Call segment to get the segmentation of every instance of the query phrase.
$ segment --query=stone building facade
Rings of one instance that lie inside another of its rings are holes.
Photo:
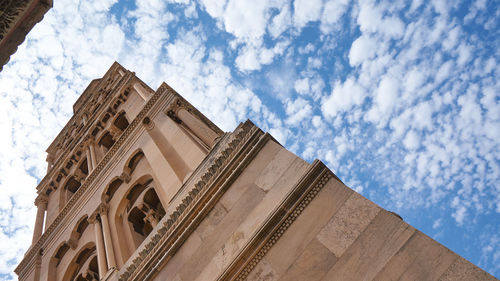
[[[38,209],[32,244],[15,271],[21,280],[65,281],[102,280],[171,280],[176,281],[213,280],[497,280],[490,275],[457,255],[406,223],[398,216],[383,209],[347,187],[319,159],[310,164],[283,148],[273,137],[247,121],[228,133],[222,131],[164,82],[155,92],[132,73],[115,62],[102,79],[93,80],[74,105],[74,115],[47,150],[48,173],[37,187],[36,205]]]

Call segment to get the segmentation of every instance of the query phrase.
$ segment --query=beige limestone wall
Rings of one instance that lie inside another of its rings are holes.
[[[262,258],[256,260],[256,264],[245,280],[287,281],[343,280],[497,280],[492,276],[471,264],[402,220],[394,214],[383,209],[347,187],[335,178],[331,178]],[[305,173],[309,165],[273,141],[269,141],[229,189],[177,252],[154,279],[182,281],[201,280],[241,280],[232,275],[229,279],[220,279],[221,274],[228,268],[242,250],[265,222],[271,212],[286,196],[292,187]],[[253,263],[251,257],[245,262]]]
[[[266,218],[269,213],[286,194],[290,188],[308,168],[309,164],[291,153],[273,141],[269,141],[223,196],[208,215],[155,279],[156,280],[214,280],[235,257],[239,251],[248,241]]]

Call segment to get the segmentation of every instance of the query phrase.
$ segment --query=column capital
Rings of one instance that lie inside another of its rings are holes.
[[[99,213],[97,212],[92,213],[90,216],[89,216],[87,220],[90,224],[94,224],[98,222],[99,222],[98,217]]]
[[[86,135],[88,136],[85,136],[82,142],[83,145],[94,145],[95,143],[95,137],[91,135]]]
[[[78,242],[74,239],[70,238],[67,242],[67,243],[70,247],[72,249],[76,249]]]
[[[96,211],[97,212],[102,216],[103,215],[107,215],[108,209],[109,211],[109,206],[108,204],[103,202],[104,203],[101,203],[98,207]]]
[[[44,204],[45,206],[45,208],[48,203],[48,196],[44,194],[39,194],[36,198],[34,202],[34,204],[38,207],[42,206]]]
[[[115,126],[113,125],[111,125],[108,129],[108,130],[111,135],[113,139],[118,140],[118,139],[122,133],[122,131]]]
[[[119,178],[125,182],[125,183],[129,183],[131,179],[131,177],[129,173],[125,171],[123,172],[122,173]]]
[[[151,117],[145,117],[142,121],[143,124],[146,129],[146,130],[150,131],[151,130],[155,127],[155,125],[154,121],[149,118]]]

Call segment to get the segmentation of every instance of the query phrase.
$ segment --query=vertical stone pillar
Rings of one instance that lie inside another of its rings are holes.
[[[102,232],[101,224],[97,217],[99,213],[95,212],[88,219],[89,223],[94,224],[95,239],[97,254],[99,273],[100,278],[104,277],[107,271],[106,259],[104,246]]]
[[[141,96],[141,98],[145,101],[147,100],[149,95],[150,95],[146,89],[138,82],[134,82],[133,87],[137,93]]]
[[[218,136],[215,132],[211,130],[208,126],[186,109],[182,108],[176,113],[178,117],[187,128],[193,132],[193,134],[197,136],[204,144],[210,148],[214,146],[214,143]]]
[[[180,155],[170,143],[160,130],[156,127],[154,123],[148,116],[143,119],[143,124],[151,138],[167,161],[181,183],[183,182],[184,178],[187,174],[191,172],[189,167]]]
[[[90,148],[87,144],[86,151],[87,160],[88,170],[89,174],[90,174],[94,167],[92,165],[91,155],[90,150]]]
[[[92,170],[96,168],[97,166],[97,159],[95,151],[95,141],[93,139],[89,139],[88,144],[92,166]],[[90,174],[90,171],[89,172]]]
[[[107,269],[109,270],[116,267],[116,262],[112,242],[107,214],[109,207],[107,204],[101,203],[101,204],[98,208],[102,223],[103,232],[105,249],[106,251],[106,256],[108,268]]]
[[[109,132],[115,142],[118,141],[118,140],[122,133],[122,131],[113,125],[111,125],[108,130],[109,130]]]
[[[39,194],[37,198],[35,200],[35,204],[37,207],[37,212],[35,226],[33,235],[32,244],[35,244],[41,236],[43,227],[45,214],[47,207],[48,201],[48,197],[44,194]]]
[[[144,221],[147,222],[148,222],[151,224],[152,228],[154,228],[158,225],[159,219],[158,221],[157,215],[154,210],[150,209],[145,213]]]
[[[119,75],[123,77],[125,74],[125,73],[122,69],[118,69],[118,73],[121,74]]]

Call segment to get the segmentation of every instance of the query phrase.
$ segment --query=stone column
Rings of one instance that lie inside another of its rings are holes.
[[[98,213],[96,212],[90,216],[88,220],[89,222],[90,223],[94,225],[95,239],[96,239],[95,243],[96,243],[97,254],[99,273],[100,278],[104,277],[107,271],[105,251],[104,246],[102,234],[101,224],[97,217]]]
[[[148,116],[143,119],[143,123],[148,133],[174,172],[182,184],[184,177],[190,172],[190,169],[186,163],[180,155],[170,143],[160,130],[156,127],[154,123]]]
[[[119,75],[123,77],[125,74],[125,72],[123,70],[119,69],[118,68],[118,73],[121,74]]]
[[[41,236],[42,232],[45,214],[47,207],[48,201],[48,197],[44,194],[39,194],[37,198],[35,200],[35,204],[37,207],[37,212],[35,226],[33,235],[32,244],[35,244]]]
[[[114,141],[118,141],[118,140],[122,133],[122,131],[113,125],[111,125],[108,130]]]
[[[154,228],[158,225],[159,219],[158,221],[157,215],[155,211],[151,209],[149,209],[145,214],[144,220],[145,222],[149,222],[151,224],[152,228]]]
[[[90,150],[90,148],[87,144],[86,151],[87,160],[88,170],[89,174],[90,174],[94,167],[92,165],[91,155]]]
[[[214,143],[218,136],[215,132],[210,129],[207,125],[187,110],[182,107],[177,113],[178,117],[187,128],[193,132],[193,134],[197,136],[204,144],[210,148],[213,147]]]
[[[109,270],[116,267],[116,263],[112,242],[107,214],[109,207],[107,204],[101,203],[102,204],[98,207],[100,216],[101,218],[103,231],[106,254],[108,269]]]
[[[92,170],[96,168],[97,166],[97,160],[95,150],[95,141],[93,139],[89,139],[88,144],[88,145],[90,152],[90,156],[92,164]],[[89,173],[90,175],[90,170]]]
[[[134,82],[133,87],[137,93],[141,96],[141,97],[145,102],[148,98],[149,94],[147,90],[138,82]]]

